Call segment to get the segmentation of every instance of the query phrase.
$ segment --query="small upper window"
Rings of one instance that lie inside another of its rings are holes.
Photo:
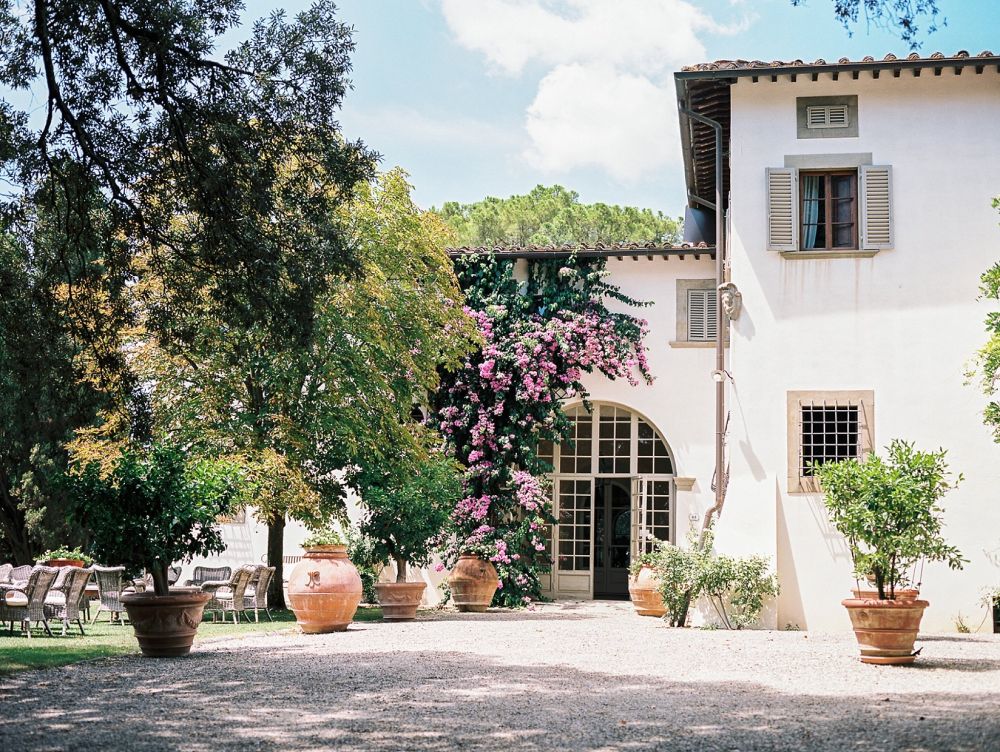
[[[850,126],[849,115],[849,107],[845,104],[829,105],[807,106],[806,111],[806,124],[808,129],[839,128],[846,128]]]
[[[858,184],[857,171],[800,172],[801,230],[800,248],[805,250],[840,249],[858,249],[857,219],[858,215],[857,206]]]
[[[717,334],[717,301],[718,295],[716,289],[687,289],[688,303],[687,330],[687,340],[693,342],[710,342],[715,341]]]

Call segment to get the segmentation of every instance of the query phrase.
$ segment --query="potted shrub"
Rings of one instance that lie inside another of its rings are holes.
[[[210,594],[183,588],[169,589],[167,573],[171,563],[223,552],[225,548],[216,520],[219,515],[226,514],[241,497],[242,476],[232,463],[206,460],[188,461],[180,449],[165,444],[123,451],[106,477],[97,463],[91,463],[71,479],[79,501],[79,521],[90,534],[90,548],[96,558],[111,566],[124,566],[128,577],[140,576],[144,570],[152,575],[153,591],[126,595],[122,599],[144,656],[176,656],[188,654]]]
[[[303,633],[314,634],[346,630],[352,621],[363,594],[362,583],[357,569],[348,557],[346,544],[339,532],[332,526],[315,531],[303,542],[304,556],[292,569],[288,582],[288,602]]]
[[[637,614],[644,616],[664,617],[667,609],[660,591],[661,583],[655,571],[656,552],[644,552],[630,563],[629,569],[630,575],[628,585],[629,595]]]
[[[426,587],[423,581],[407,582],[409,568],[427,566],[432,556],[432,541],[438,537],[448,522],[451,510],[461,497],[460,465],[439,451],[432,451],[401,472],[382,474],[377,483],[369,481],[362,487],[362,503],[365,513],[359,527],[361,534],[371,541],[373,560],[382,564],[393,562],[397,568],[395,582],[376,582],[375,587],[385,620],[396,621],[413,619]]]
[[[872,578],[876,598],[856,597],[842,601],[849,612],[864,662],[880,664],[908,664],[914,661],[913,646],[927,602],[903,593],[917,564],[924,561],[942,561],[959,570],[966,560],[944,540],[941,498],[962,479],[952,480],[945,459],[945,451],[925,452],[916,450],[912,443],[894,440],[887,449],[886,460],[873,453],[861,461],[853,459],[813,466],[813,473],[819,480],[832,524],[846,538],[853,559],[855,575],[859,580]]]
[[[93,560],[79,548],[69,549],[66,545],[56,549],[52,549],[45,552],[39,557],[39,561],[43,562],[46,566],[55,567],[61,567],[68,566],[79,567],[88,566],[93,563]]]

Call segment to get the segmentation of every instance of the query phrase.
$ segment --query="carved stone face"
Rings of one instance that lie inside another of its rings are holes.
[[[725,313],[730,320],[734,320],[738,318],[742,304],[742,295],[733,283],[728,283],[720,289],[721,304]]]

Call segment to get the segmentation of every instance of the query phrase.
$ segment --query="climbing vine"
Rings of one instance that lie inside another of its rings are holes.
[[[624,378],[634,385],[652,380],[646,359],[646,320],[607,307],[639,307],[648,305],[625,295],[606,280],[605,259],[548,259],[528,261],[527,280],[514,278],[515,261],[486,252],[457,258],[455,271],[484,344],[457,371],[446,376],[437,398],[437,421],[458,459],[467,466],[463,496],[453,513],[444,564],[451,565],[460,553],[470,551],[493,561],[501,582],[494,603],[505,606],[525,606],[540,597],[540,578],[551,566],[545,529],[553,520],[550,491],[543,477],[554,468],[538,455],[539,440],[559,442],[569,439],[571,425],[561,407],[564,399],[589,397],[581,381],[585,373],[598,372],[612,379]]]

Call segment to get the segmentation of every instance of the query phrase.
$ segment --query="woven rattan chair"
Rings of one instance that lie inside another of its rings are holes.
[[[226,582],[216,581],[204,582],[201,587],[202,591],[212,593],[212,599],[205,605],[205,611],[213,611],[213,621],[215,621],[218,613],[222,614],[224,621],[226,612],[232,612],[235,624],[239,623],[239,613],[245,609],[245,595],[250,579],[254,572],[253,565],[246,565],[238,568]]]
[[[26,586],[28,580],[33,569],[32,565],[24,565],[15,567],[11,570],[8,581],[13,584],[20,586]]]
[[[0,583],[6,583],[10,581],[10,575],[13,569],[13,564],[5,563],[0,565]]]
[[[47,635],[52,636],[44,606],[45,600],[58,573],[58,569],[53,567],[35,566],[30,573],[24,589],[8,589],[4,591],[0,611],[0,621],[11,623],[12,634],[14,621],[19,621],[23,632],[30,638],[32,623],[41,622]]]
[[[111,615],[110,621],[122,623],[121,615],[124,611],[124,607],[121,602],[122,588],[122,578],[125,571],[125,567],[104,567],[95,565],[92,569],[98,586],[100,605],[91,618],[91,624],[95,623],[101,611],[108,611]]]
[[[176,584],[179,579],[183,569],[179,566],[170,566],[167,573],[168,585],[172,586]]]
[[[85,635],[80,615],[84,606],[85,590],[93,574],[93,570],[76,567],[63,567],[66,571],[59,588],[54,584],[45,601],[45,611],[48,619],[59,619],[62,623],[62,634],[66,635],[71,621],[75,621],[80,629],[81,635]]]
[[[213,567],[196,566],[193,571],[192,578],[185,581],[184,586],[191,586],[200,587],[207,582],[227,582],[231,579],[232,571],[229,566],[211,568]]]
[[[269,611],[267,596],[268,589],[275,572],[275,567],[256,565],[250,581],[244,601],[244,611],[249,618],[249,611],[253,609],[255,622],[259,622],[259,610],[263,610],[270,621],[274,621]]]

